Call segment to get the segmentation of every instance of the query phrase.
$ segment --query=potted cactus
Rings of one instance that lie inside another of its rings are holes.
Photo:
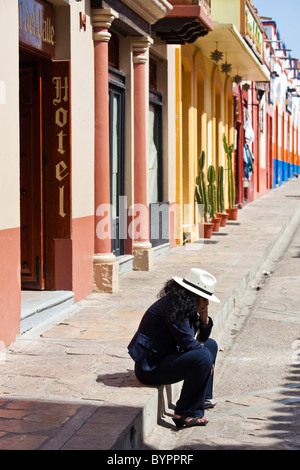
[[[221,227],[225,227],[227,222],[228,216],[227,212],[225,211],[224,198],[224,169],[223,165],[218,167],[217,182],[217,217],[222,219],[221,220]]]
[[[218,232],[220,228],[221,218],[218,218],[216,214],[217,206],[217,195],[215,181],[216,183],[216,176],[215,167],[211,164],[208,169],[207,175],[208,183],[208,193],[209,203],[211,208],[210,213],[211,217],[211,221],[214,225],[213,231]]]
[[[199,234],[202,239],[202,233],[204,238],[211,238],[213,228],[213,224],[209,222],[210,210],[207,187],[206,185],[204,169],[205,165],[205,153],[206,152],[202,151],[199,160],[199,173],[196,178],[196,188],[195,193],[198,206],[203,205],[204,210],[203,219],[200,224],[199,229]]]
[[[235,185],[233,167],[233,158],[234,144],[228,145],[225,133],[223,135],[223,147],[225,152],[227,156],[228,174],[228,196],[229,208],[225,210],[228,214],[228,220],[237,220],[237,206],[234,205],[235,199]]]

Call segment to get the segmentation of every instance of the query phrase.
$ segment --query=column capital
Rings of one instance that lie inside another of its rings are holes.
[[[109,42],[111,35],[108,31],[114,19],[118,18],[119,16],[117,12],[110,8],[106,9],[92,9],[92,21],[94,32],[93,37],[94,41]]]
[[[145,37],[137,38],[132,39],[133,62],[136,63],[146,63],[147,61],[147,56],[144,54],[146,53],[153,42],[152,38],[148,36]]]

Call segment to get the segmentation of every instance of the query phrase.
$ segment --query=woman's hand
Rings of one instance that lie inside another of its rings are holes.
[[[209,323],[208,309],[208,305],[209,303],[207,299],[201,298],[197,312],[199,314],[201,323],[201,326],[206,327],[207,327]]]
[[[208,326],[209,322],[208,310],[206,306],[206,309],[204,311],[200,312],[199,313],[201,322],[201,326],[206,327]]]

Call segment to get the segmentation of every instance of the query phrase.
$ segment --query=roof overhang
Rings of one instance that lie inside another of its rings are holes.
[[[203,7],[198,5],[174,5],[172,11],[164,18],[163,18],[153,25],[152,29],[160,39],[164,41],[168,44],[176,44],[193,43],[200,37],[206,36],[209,32],[213,30],[213,22],[211,18]]]
[[[261,62],[249,46],[237,29],[234,24],[225,24],[215,22],[213,31],[209,35],[196,41],[195,45],[202,51],[203,55],[210,59],[210,55],[216,48],[216,43],[218,43],[218,50],[224,53],[223,60],[224,62],[227,57],[227,63],[232,65],[232,71],[230,76],[241,75],[244,81],[270,81],[270,72],[266,65]]]
[[[124,3],[130,8],[151,24],[155,23],[157,21],[162,18],[169,13],[172,9],[172,5],[166,0],[122,0],[123,4]]]
[[[121,1],[117,0],[90,0],[92,10],[110,9],[117,14],[112,25],[112,29],[125,36],[140,37],[151,35],[151,25],[167,15],[172,9],[172,5],[166,0],[125,0]]]

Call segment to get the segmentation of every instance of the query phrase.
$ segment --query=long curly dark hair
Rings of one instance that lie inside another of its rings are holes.
[[[173,308],[168,312],[167,317],[168,321],[178,323],[182,321],[186,318],[192,319],[195,315],[195,313],[199,305],[199,296],[193,293],[187,289],[181,286],[174,280],[170,278],[166,283],[159,293],[157,298],[161,298],[167,296],[171,299]]]

